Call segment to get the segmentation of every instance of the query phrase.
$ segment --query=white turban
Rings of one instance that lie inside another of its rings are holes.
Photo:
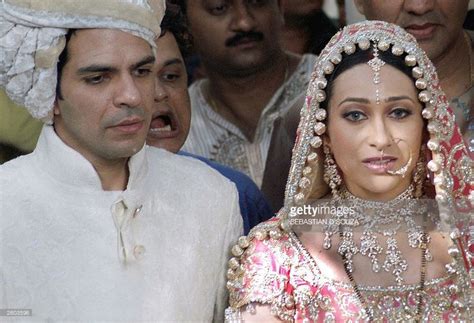
[[[52,119],[52,111],[56,95],[57,67],[58,58],[65,45],[65,39],[68,29],[101,28],[119,29],[144,39],[149,42],[151,46],[155,46],[154,40],[160,33],[160,24],[165,12],[165,0],[12,0],[0,0],[0,86],[5,88],[7,95],[16,103],[27,108],[31,115],[46,122],[50,123]]]

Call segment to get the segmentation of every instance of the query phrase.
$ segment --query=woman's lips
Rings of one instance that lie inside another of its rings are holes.
[[[405,28],[408,32],[414,36],[418,41],[425,40],[432,38],[433,35],[437,26],[436,25],[427,23],[428,24],[418,25],[410,25]]]
[[[393,168],[397,159],[397,158],[390,156],[385,156],[383,157],[377,157],[369,158],[365,159],[362,161],[365,167],[367,167],[370,171],[375,173],[378,174],[385,174],[387,170],[389,170]]]

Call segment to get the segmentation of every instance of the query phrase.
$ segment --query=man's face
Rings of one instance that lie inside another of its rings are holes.
[[[195,47],[207,69],[214,70],[233,75],[249,75],[260,69],[271,66],[273,57],[282,50],[279,41],[280,30],[283,24],[283,20],[277,0],[195,0],[187,2],[187,15],[191,34],[193,35]]]
[[[465,17],[467,13],[469,0],[392,0],[388,1],[382,0],[354,0],[360,12],[364,14],[368,19],[375,20],[381,20],[397,24],[404,28],[415,37],[420,45],[427,53],[430,58],[436,62],[454,43],[460,35]]]
[[[61,85],[62,99],[56,98],[54,124],[56,132],[65,143],[80,153],[91,162],[108,162],[129,157],[141,149],[144,144],[150,121],[154,89],[154,83],[152,71],[154,58],[150,45],[142,39],[121,31],[109,29],[86,29],[76,31],[71,37],[68,43],[68,60],[62,70]]]
[[[184,62],[175,38],[172,33],[168,32],[156,40],[157,48],[157,53],[155,66],[156,74],[155,97],[150,128],[147,138],[147,144],[155,147],[162,148],[174,153],[178,152],[184,143],[189,132],[191,113],[189,96],[187,88],[187,76]]]

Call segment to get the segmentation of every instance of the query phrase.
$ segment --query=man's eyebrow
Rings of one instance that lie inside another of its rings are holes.
[[[138,62],[132,65],[130,69],[133,70],[138,68],[144,65],[150,64],[155,62],[155,57],[152,55],[151,55],[144,58]]]
[[[164,62],[163,66],[167,66],[177,64],[184,64],[184,63],[181,59],[177,58],[172,58],[174,59],[170,59]]]
[[[119,69],[115,67],[107,65],[94,64],[84,67],[80,68],[77,70],[77,74],[80,75],[94,73],[115,72],[117,72]],[[130,69],[133,70],[138,68],[144,65],[154,63],[155,59],[155,57],[151,55],[144,58],[138,62],[132,65]]]
[[[77,74],[80,75],[92,73],[103,72],[114,72],[118,70],[117,68],[110,66],[106,65],[102,65],[94,64],[84,67],[80,68],[77,70]]]

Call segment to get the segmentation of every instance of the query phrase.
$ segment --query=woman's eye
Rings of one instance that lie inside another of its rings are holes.
[[[343,116],[345,119],[355,122],[360,121],[368,118],[366,116],[363,112],[359,111],[351,111],[344,113]]]
[[[402,119],[412,114],[413,113],[409,110],[404,108],[395,108],[397,109],[393,109],[389,114],[390,117],[397,119]]]

